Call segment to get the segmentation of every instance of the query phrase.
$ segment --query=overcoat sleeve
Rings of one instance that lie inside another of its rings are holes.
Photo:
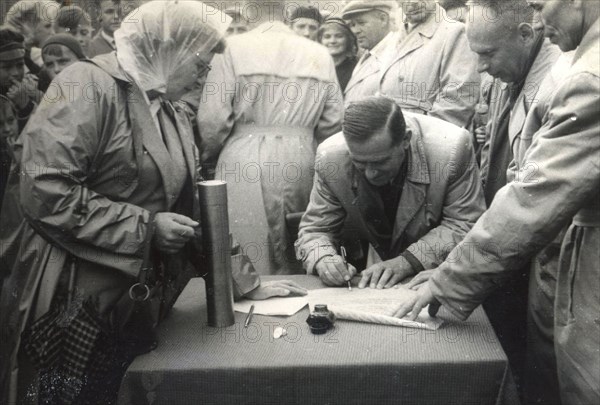
[[[442,212],[442,218],[438,226],[432,229],[416,242],[409,246],[407,250],[420,261],[424,269],[431,269],[440,265],[446,258],[448,254],[467,234],[485,210],[485,203],[482,190],[481,182],[470,136],[467,131],[461,131],[460,138],[453,147],[451,165],[442,175],[449,176]]]
[[[443,263],[429,281],[429,285],[435,297],[456,316],[464,320],[506,276],[513,269],[517,268],[532,255],[552,241],[560,231],[573,217],[598,191],[600,179],[600,137],[598,133],[598,112],[600,108],[600,78],[592,73],[582,72],[569,77],[557,90],[550,105],[548,121],[534,137],[533,143],[526,153],[524,161],[536,164],[536,172],[526,181],[514,181],[502,188],[496,195],[488,211],[483,215],[463,241],[451,254],[452,259]]]
[[[323,257],[337,255],[337,246],[346,216],[346,212],[341,203],[331,190],[319,169],[325,166],[322,162],[322,155],[318,149],[315,164],[315,171],[314,182],[308,206],[299,226],[299,238],[295,243],[296,257],[303,262],[303,266],[308,274],[314,274],[314,267]]]
[[[460,29],[447,30],[448,37],[443,50],[444,54],[440,68],[440,93],[433,104],[429,115],[436,117],[455,124],[460,127],[467,128],[473,117],[478,100],[481,77],[477,70],[477,57],[469,48],[464,28]]]
[[[200,106],[197,116],[197,122],[201,138],[201,156],[203,162],[216,160],[225,142],[231,133],[235,122],[234,112],[233,110],[235,98],[240,96],[239,85],[235,78],[230,51],[226,49],[224,54],[215,55],[212,62],[213,67],[208,76],[203,91]]]
[[[343,92],[340,86],[337,78],[334,63],[330,63],[329,81],[325,83],[319,83],[325,93],[325,101],[322,112],[315,130],[315,139],[319,144],[330,136],[337,133],[341,130],[341,126],[343,115]]]
[[[76,69],[74,65],[68,75],[60,75],[64,80],[54,80],[52,98],[47,94],[28,124],[20,138],[23,145],[20,188],[20,199],[25,216],[30,224],[45,238],[84,259],[118,267],[124,263],[139,261],[143,253],[143,244],[150,215],[148,211],[138,206],[99,194],[87,186],[88,180],[103,168],[97,167],[99,156],[111,141],[111,135],[117,127],[126,124],[116,120],[118,110],[123,105],[115,102],[115,81],[106,74],[99,74],[99,68],[79,65]],[[115,188],[119,188],[117,172],[113,178]],[[107,256],[113,263],[105,263]],[[136,274],[139,268],[130,270]]]

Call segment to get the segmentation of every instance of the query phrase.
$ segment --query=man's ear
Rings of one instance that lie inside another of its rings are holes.
[[[386,13],[382,11],[379,11],[379,19],[385,24],[389,24],[390,20],[390,16]]]
[[[520,23],[517,29],[518,29],[519,37],[521,41],[527,44],[534,42],[536,36],[534,27],[531,24],[527,23]]]

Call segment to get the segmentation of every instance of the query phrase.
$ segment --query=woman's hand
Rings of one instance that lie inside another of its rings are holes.
[[[302,296],[307,295],[307,290],[303,288],[294,282],[289,280],[282,280],[280,281],[273,281],[262,283],[255,289],[246,294],[246,298],[254,300],[262,300],[277,296]]]
[[[166,212],[157,213],[154,220],[156,228],[154,238],[154,243],[157,248],[164,253],[173,254],[178,252],[195,234],[194,229],[199,226],[199,223],[183,215]]]

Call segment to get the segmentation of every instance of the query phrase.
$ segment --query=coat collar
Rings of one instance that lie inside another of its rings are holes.
[[[580,44],[575,53],[572,64],[574,65],[581,57],[593,48],[598,48],[598,44],[600,40],[600,17],[592,25],[589,30],[585,34]],[[594,62],[597,63],[597,60]]]
[[[406,116],[407,127],[412,131],[412,136],[408,156],[407,173],[395,220],[393,227],[390,252],[397,252],[403,241],[406,228],[425,202],[427,185],[430,184],[430,178],[429,167],[426,159],[421,131],[416,121],[411,117]],[[359,171],[352,165],[352,175],[350,176],[356,204],[361,212],[362,217],[366,219],[366,211],[368,206],[373,204],[373,188]],[[377,227],[365,222],[369,236],[369,241],[375,249],[379,251],[377,229],[383,229],[379,226]],[[386,220],[382,209],[380,220]]]
[[[356,66],[349,82],[346,88],[346,93],[355,86],[366,78],[373,75],[383,72],[395,54],[400,38],[400,34],[397,32],[390,32],[367,54],[363,55]]]
[[[556,45],[551,44],[548,40],[541,39],[543,42],[539,50],[533,57],[535,58],[527,75],[521,91],[511,112],[509,127],[509,131],[510,145],[512,145],[516,138],[521,133],[528,113],[537,96],[537,91],[531,91],[532,88],[538,90],[540,84],[560,54],[560,52]]]
[[[118,63],[115,52],[94,58],[93,62],[114,78],[126,84],[128,89],[126,95],[132,131],[136,160],[141,161],[145,149],[152,158],[161,174],[163,188],[166,196],[166,207],[172,207],[178,196],[173,188],[174,182],[171,181],[173,177],[174,169],[169,153],[163,141],[150,110],[150,105],[147,101],[147,97],[137,85],[127,75]],[[196,179],[195,162],[193,151],[193,139],[190,128],[177,113],[175,117],[175,129],[172,133],[163,135],[179,137],[189,173],[192,179]]]
[[[438,5],[436,5],[436,14],[430,14],[427,20],[414,27],[411,32],[406,35],[401,42],[396,56],[390,64],[390,66],[398,60],[402,58],[409,53],[421,47],[425,44],[424,38],[431,39],[441,24],[436,21],[436,15],[441,15],[439,12]]]

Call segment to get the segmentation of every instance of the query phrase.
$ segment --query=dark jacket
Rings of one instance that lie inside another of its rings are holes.
[[[22,149],[20,185],[21,203],[26,220],[8,229],[2,228],[1,262],[11,270],[10,275],[4,282],[0,305],[0,372],[2,392],[8,394],[10,374],[16,375],[18,368],[17,357],[21,333],[29,322],[37,319],[48,311],[61,274],[69,257],[77,258],[77,288],[91,293],[98,301],[98,311],[102,317],[134,282],[143,260],[144,242],[152,211],[172,211],[200,221],[200,208],[195,185],[198,179],[199,160],[188,118],[184,112],[175,110],[172,133],[164,133],[165,137],[178,137],[187,169],[185,185],[180,193],[173,189],[173,165],[150,112],[150,108],[138,87],[126,79],[113,53],[95,59],[95,63],[77,63],[69,67],[55,81],[62,91],[60,98],[44,101],[20,138]],[[198,251],[195,243],[189,243],[180,253],[163,258],[165,273],[181,291],[191,276],[197,275]],[[246,274],[236,278],[237,293],[242,294],[256,288],[259,282],[256,276]],[[86,91],[77,91],[68,85],[72,83],[91,83]],[[168,311],[177,296],[169,296],[165,306]],[[15,252],[10,246],[17,246],[16,256],[6,257]],[[137,187],[144,176],[144,187]],[[93,280],[92,284],[85,284],[85,280]],[[151,189],[151,198],[145,198]]]

